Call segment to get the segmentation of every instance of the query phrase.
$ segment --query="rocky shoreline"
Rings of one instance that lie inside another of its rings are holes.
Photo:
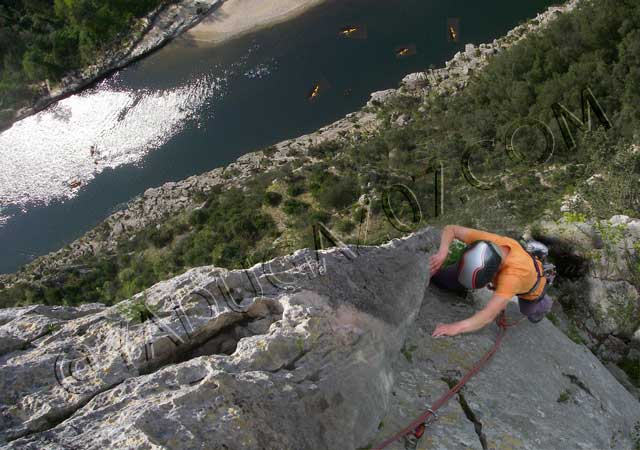
[[[410,74],[404,77],[399,88],[374,92],[365,107],[358,111],[348,114],[343,118],[312,133],[280,142],[270,148],[247,153],[228,165],[175,182],[169,182],[155,188],[149,188],[144,193],[133,198],[124,209],[114,212],[99,225],[62,249],[37,258],[25,266],[16,274],[0,275],[0,282],[8,287],[20,280],[33,281],[48,273],[71,268],[79,257],[114,251],[119,240],[129,237],[150,224],[159,223],[164,217],[201,206],[196,199],[198,193],[206,193],[219,184],[225,188],[242,186],[243,182],[255,173],[267,171],[291,161],[305,158],[311,162],[315,161],[308,153],[309,148],[332,140],[358,139],[374,130],[379,123],[375,113],[375,107],[399,96],[416,97],[428,101],[428,95],[451,95],[464,87],[472,76],[486,65],[491,57],[507,49],[531,33],[538,32],[559,15],[573,10],[581,0],[572,0],[564,5],[551,7],[490,43],[477,45],[467,44],[464,52],[459,52],[441,68]],[[400,116],[392,119],[398,127],[407,119]],[[230,178],[224,176],[226,170],[235,175]]]
[[[10,128],[13,123],[43,110],[53,103],[80,91],[115,71],[124,67],[141,58],[164,45],[169,41],[195,25],[210,13],[216,7],[221,4],[221,0],[180,0],[179,2],[162,5],[140,20],[141,31],[133,36],[119,48],[107,53],[93,65],[64,77],[58,87],[51,89],[44,81],[40,87],[40,94],[34,105],[16,110],[13,118],[7,121],[0,120],[0,132]]]

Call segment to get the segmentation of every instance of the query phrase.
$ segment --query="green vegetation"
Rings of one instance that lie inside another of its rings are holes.
[[[558,398],[557,401],[559,403],[563,403],[567,402],[570,398],[571,396],[569,391],[567,390],[565,390],[560,393]]]
[[[226,179],[232,179],[236,177],[240,174],[240,170],[236,168],[229,168],[231,169],[224,170],[222,174],[222,177]]]
[[[146,302],[146,296],[143,296],[137,299],[127,302],[118,303],[117,309],[120,314],[130,322],[143,323],[155,315],[159,310]]]
[[[262,151],[266,157],[270,158],[274,156],[277,151],[277,150],[276,146],[272,146],[274,145],[267,147],[262,149]]]
[[[459,261],[463,253],[467,246],[464,242],[455,239],[452,243],[449,248],[449,252],[445,261],[443,264],[443,267],[453,264]]]
[[[625,357],[617,364],[628,376],[630,380],[636,387],[640,387],[640,361],[632,359]]]
[[[278,235],[272,218],[261,211],[261,203],[264,196],[264,187],[270,180],[257,177],[251,184],[255,192],[247,194],[238,189],[223,191],[218,188],[209,193],[208,206],[191,212],[186,212],[163,222],[159,227],[151,226],[137,233],[132,240],[120,241],[116,254],[82,258],[78,267],[42,279],[37,283],[29,284],[22,282],[13,287],[0,290],[0,305],[22,305],[35,303],[72,305],[96,301],[113,304],[130,297],[160,281],[180,274],[192,267],[211,264],[232,269],[241,268],[270,257],[272,250],[267,246]]]
[[[563,217],[567,223],[585,222],[587,218],[586,217],[583,213],[571,212],[565,212],[564,214],[563,212]]]
[[[269,205],[270,206],[276,207],[280,204],[282,200],[282,196],[279,192],[269,191],[265,193],[265,203]]]
[[[86,67],[95,63],[97,58],[116,46],[131,34],[139,34],[142,30],[138,19],[167,0],[138,0],[134,1],[112,0],[8,0],[0,4],[0,54],[4,55],[0,61],[0,111],[7,108],[16,108],[28,104],[38,92],[40,83],[48,80],[53,87],[69,71]]]
[[[341,148],[340,144],[334,141],[326,141],[314,146],[313,146],[308,149],[308,154],[312,157],[321,159],[325,159],[333,157]]]
[[[303,353],[304,349],[304,340],[301,338],[296,338],[296,346],[298,350],[299,353]]]
[[[287,189],[287,193],[289,196],[296,197],[305,192],[306,190],[304,183],[300,182],[296,182],[294,183],[289,185]]]
[[[47,325],[47,333],[52,333],[60,329],[60,324],[50,323]]]
[[[351,220],[347,219],[346,219],[338,222],[337,221],[336,228],[337,230],[342,233],[347,234],[351,233],[356,227],[356,226]]]
[[[581,337],[579,333],[578,329],[573,321],[570,321],[569,325],[569,329],[567,331],[567,337],[573,341],[575,343],[580,345],[584,345],[585,343],[583,339]]]
[[[632,244],[632,250],[625,246],[625,258],[627,262],[632,278],[631,283],[640,288],[640,241],[637,241]]]
[[[285,213],[294,216],[301,215],[307,212],[309,208],[309,204],[305,202],[294,199],[287,199],[284,203],[283,208],[282,208]]]
[[[404,346],[401,350],[402,354],[404,355],[408,362],[412,363],[412,355],[414,351],[418,348],[416,344],[410,344],[412,345]]]
[[[341,177],[334,175],[330,172],[315,172],[311,182],[311,191],[313,196],[323,207],[328,208],[341,209],[346,207],[356,201],[360,193],[357,181],[350,177]]]
[[[557,317],[553,312],[549,312],[546,317],[551,321],[554,326],[559,327],[559,321]]]

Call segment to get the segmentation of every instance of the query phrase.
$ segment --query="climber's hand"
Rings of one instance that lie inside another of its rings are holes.
[[[438,324],[432,334],[433,337],[444,336],[454,336],[458,334],[462,331],[462,327],[460,323],[456,322],[457,323],[445,324]]]
[[[438,252],[430,257],[429,261],[430,265],[430,274],[432,275],[436,273],[440,268],[446,259],[448,255],[448,253],[442,253]]]

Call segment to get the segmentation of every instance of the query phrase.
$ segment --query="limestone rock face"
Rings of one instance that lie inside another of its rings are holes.
[[[473,314],[474,307],[466,300],[428,286],[428,255],[437,250],[440,235],[430,227],[380,246],[334,248],[316,253],[306,248],[240,272],[210,266],[197,268],[156,285],[114,307],[57,308],[54,313],[40,306],[1,312],[3,338],[25,342],[0,356],[0,447],[6,449],[331,449],[356,449],[376,444],[415,418],[459,379],[492,344],[498,328],[493,324],[474,334],[432,339],[434,325],[460,320]],[[634,424],[640,419],[640,405],[585,347],[573,343],[545,319],[537,325],[526,322],[509,331],[500,351],[483,371],[439,412],[440,419],[428,429],[422,442],[429,448],[591,449],[595,448],[630,449]],[[509,320],[518,319],[517,306],[508,306]],[[388,448],[402,449],[402,442]]]
[[[378,104],[384,104],[392,98],[397,95],[396,90],[394,89],[386,89],[388,90],[377,91],[370,94],[371,99],[367,102],[367,106],[372,106]]]

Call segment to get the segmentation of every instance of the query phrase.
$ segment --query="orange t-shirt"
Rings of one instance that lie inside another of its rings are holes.
[[[533,264],[532,258],[522,247],[516,240],[506,237],[484,231],[472,229],[464,241],[467,245],[477,240],[487,240],[499,245],[509,246],[510,250],[500,269],[493,278],[492,283],[495,287],[495,293],[504,297],[511,298],[518,293],[527,292],[533,287],[537,279],[537,273]],[[535,300],[542,292],[546,283],[546,279],[543,275],[539,284],[535,291],[527,295],[519,296],[524,300]],[[540,269],[540,274],[544,272],[541,264],[536,258],[536,263]]]

